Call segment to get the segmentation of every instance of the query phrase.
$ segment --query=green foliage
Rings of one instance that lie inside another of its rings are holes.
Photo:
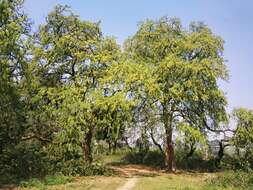
[[[73,182],[74,180],[74,178],[70,176],[65,176],[61,174],[56,174],[58,175],[49,176],[51,175],[46,176],[42,179],[34,178],[30,179],[27,181],[21,181],[20,184],[21,187],[30,188],[35,187],[39,189],[47,189],[47,186],[54,185],[67,184],[65,183]]]
[[[250,167],[253,168],[253,148],[252,150],[253,144],[253,110],[241,108],[237,108],[239,109],[234,109],[232,115],[236,123],[236,130],[232,140],[233,145],[235,145],[237,153],[238,164],[242,166],[242,167],[246,169]]]
[[[29,150],[25,151],[20,142],[25,134],[26,136],[26,132],[27,124],[26,126],[27,100],[27,82],[29,77],[26,71],[28,58],[27,57],[28,48],[29,46],[27,40],[30,30],[30,24],[27,17],[22,10],[22,0],[12,0],[14,1],[1,0],[0,3],[0,122],[0,176],[13,174],[18,175],[20,174],[20,163],[25,160],[19,157],[26,157],[22,154],[29,152]],[[31,156],[31,153],[26,156]]]
[[[178,137],[179,139],[177,140],[180,140],[180,137],[184,139],[183,141],[187,144],[192,142],[199,143],[205,146],[206,144],[207,146],[206,138],[203,133],[202,133],[197,129],[192,127],[187,124],[179,123],[179,127],[178,125],[179,130],[178,131],[182,133],[182,136],[179,135]]]
[[[183,149],[179,150],[176,150],[175,153],[175,161],[178,169],[190,171],[210,172],[212,172],[217,171],[217,167],[215,165],[215,159],[212,158],[204,159],[203,153],[199,150],[194,152],[194,154],[190,157],[189,158],[185,156],[188,153]]]
[[[252,110],[241,108],[237,109],[234,109],[232,113],[237,125],[236,130],[236,134],[233,139],[235,145],[240,148],[247,148],[247,146],[251,146],[253,142],[253,110]]]
[[[141,164],[149,166],[156,168],[163,168],[165,167],[164,163],[164,159],[160,152],[158,151],[150,151],[146,153],[142,152],[131,152],[125,155],[126,156],[122,158],[122,163],[129,164]]]
[[[107,176],[112,175],[112,169],[111,171],[108,167],[98,164],[89,164],[91,165],[87,165],[84,169],[82,174],[86,176],[99,175],[105,175]]]
[[[86,163],[81,159],[73,159],[63,162],[59,162],[51,165],[51,169],[50,172],[53,173],[57,172],[61,172],[65,175],[80,176],[102,175],[111,175],[112,173],[112,172],[109,168],[102,164],[95,163],[89,164],[90,163]]]

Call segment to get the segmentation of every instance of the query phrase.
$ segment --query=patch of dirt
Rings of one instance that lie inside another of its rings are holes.
[[[121,176],[127,177],[140,176],[150,177],[154,176],[163,175],[161,174],[165,172],[162,170],[156,170],[150,167],[140,165],[136,165],[130,164],[130,165],[112,166],[111,167],[112,170],[117,174]]]
[[[123,186],[117,189],[118,190],[131,190],[135,185],[138,179],[136,178],[130,178]]]

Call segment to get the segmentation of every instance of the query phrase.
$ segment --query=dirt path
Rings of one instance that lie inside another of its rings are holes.
[[[135,185],[138,181],[138,177],[151,176],[156,176],[161,174],[160,171],[154,170],[148,167],[137,165],[126,165],[124,166],[113,166],[111,167],[114,171],[115,172],[120,175],[125,177],[129,178],[127,182],[121,187],[116,190],[131,190]]]
[[[165,172],[161,170],[156,170],[146,166],[138,165],[128,164],[130,165],[113,166],[111,166],[111,169],[115,171],[114,172],[120,176],[127,177],[139,177],[156,176],[161,175]]]
[[[131,190],[135,185],[138,180],[136,177],[132,177],[134,178],[131,178],[121,187],[116,190]]]

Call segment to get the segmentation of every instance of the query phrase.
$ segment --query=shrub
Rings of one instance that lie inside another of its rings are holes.
[[[34,178],[31,179],[27,181],[21,181],[20,184],[21,187],[32,188],[30,187],[35,187],[39,189],[47,189],[46,187],[51,185],[55,185],[64,184],[71,182],[75,179],[74,178],[70,176],[65,176],[62,174],[56,174],[58,175],[47,176],[42,179]]]
[[[143,162],[143,158],[145,155],[145,153],[139,152],[132,152],[128,153],[124,158],[123,156],[122,162],[128,164],[142,164]]]
[[[164,159],[162,154],[158,151],[150,151],[146,153],[140,152],[132,152],[128,153],[124,158],[123,156],[122,162],[128,164],[142,164],[153,167],[157,168],[161,168],[165,166],[164,163]]]
[[[59,172],[63,173],[65,175],[70,175],[77,176],[75,175],[81,176],[100,175],[111,175],[112,173],[112,171],[104,165],[95,163],[89,164],[85,163],[83,160],[79,159],[75,160],[74,159],[63,162],[59,162],[54,166],[50,169],[52,170],[51,173],[56,172],[56,171]]]
[[[143,160],[143,164],[157,168],[161,168],[165,167],[164,158],[162,154],[160,152],[156,151],[152,151],[148,152],[144,157]]]
[[[88,164],[90,165],[85,165],[84,169],[82,174],[86,176],[97,175],[112,175],[112,170],[103,165],[97,164]]]

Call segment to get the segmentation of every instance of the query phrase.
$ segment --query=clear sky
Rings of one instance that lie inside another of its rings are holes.
[[[252,59],[253,53],[253,0],[25,0],[25,10],[36,25],[43,23],[48,12],[50,12],[56,4],[66,4],[71,6],[72,10],[84,20],[97,21],[101,21],[101,26],[105,35],[115,36],[120,45],[129,36],[135,33],[138,23],[148,18],[157,19],[162,16],[177,17],[181,19],[185,27],[192,21],[204,21],[214,32],[222,37],[225,41],[225,50],[224,55],[227,61],[227,66],[230,71],[230,78],[227,83],[221,82],[221,88],[225,91],[229,104],[229,110],[240,106],[249,108],[253,108],[253,63]]]

